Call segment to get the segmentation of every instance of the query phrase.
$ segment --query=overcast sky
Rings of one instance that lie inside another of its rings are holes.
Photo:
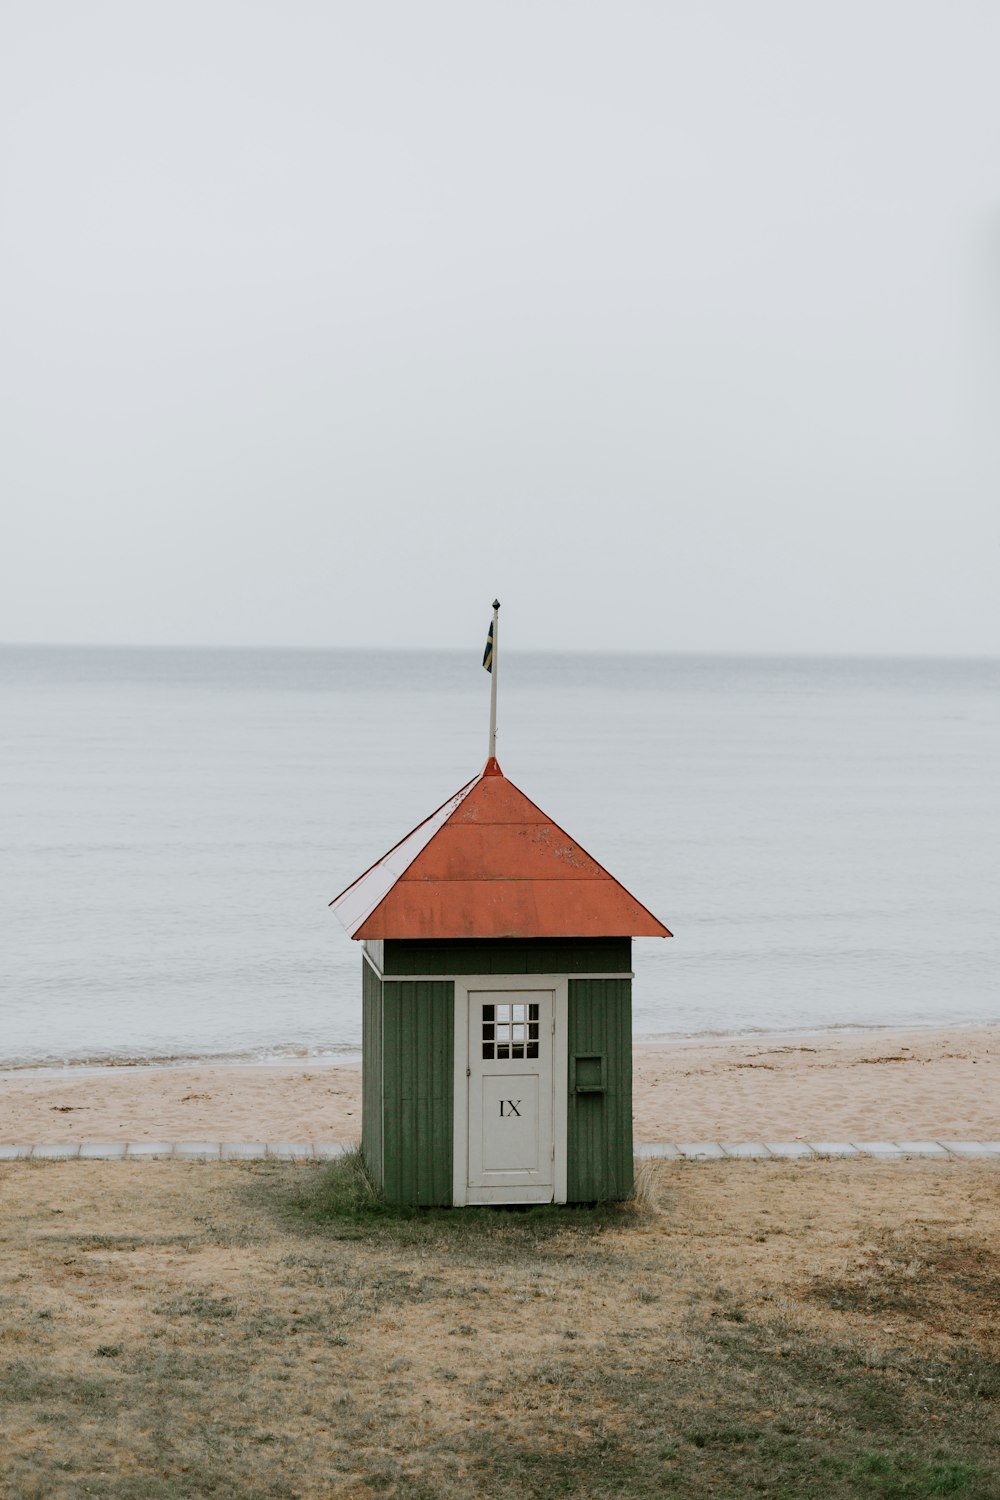
[[[991,0],[604,0],[384,3],[373,0],[2,0],[0,21],[0,640],[32,642],[431,646],[479,646],[494,592],[504,600],[505,642],[519,647],[994,653],[1000,651],[1000,7]]]

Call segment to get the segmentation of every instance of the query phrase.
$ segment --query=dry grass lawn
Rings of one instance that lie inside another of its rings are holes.
[[[355,1161],[333,1165],[53,1162],[4,1165],[0,1177],[0,1495],[30,1500],[395,1496],[444,1500],[491,1495],[865,1497],[1000,1496],[1000,1167],[988,1163],[847,1161],[662,1163],[648,1169],[639,1203],[622,1209],[388,1213],[369,1197]]]

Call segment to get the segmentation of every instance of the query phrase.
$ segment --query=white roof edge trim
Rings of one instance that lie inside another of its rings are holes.
[[[349,936],[354,935],[481,778],[481,772],[409,834],[331,902],[332,908]]]

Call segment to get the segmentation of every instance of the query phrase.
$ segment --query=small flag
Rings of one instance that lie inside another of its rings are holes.
[[[485,670],[492,673],[494,628],[492,621],[489,628],[482,664]]]

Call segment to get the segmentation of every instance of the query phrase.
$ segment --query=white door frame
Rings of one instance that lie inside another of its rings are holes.
[[[553,1192],[551,1201],[564,1204],[567,1199],[568,1062],[568,977],[535,974],[503,975],[489,974],[454,978],[454,1027],[453,1204],[466,1207],[469,1196],[469,1087],[470,1083],[469,1034],[469,993],[477,991],[503,992],[546,991],[553,994],[552,1089]],[[499,1204],[534,1201],[530,1189],[512,1188],[476,1189],[476,1196]]]

